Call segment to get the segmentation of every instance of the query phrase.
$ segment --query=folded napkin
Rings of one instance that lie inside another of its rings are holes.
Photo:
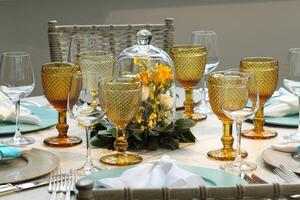
[[[276,144],[271,145],[272,149],[283,152],[291,153],[298,152],[300,153],[300,141],[296,141],[292,142],[288,142]]]
[[[15,111],[15,106],[4,94],[0,92],[0,121],[4,121],[15,122],[15,116],[16,118]],[[21,105],[20,112],[20,118],[19,118],[21,123],[32,124],[39,124],[41,121],[39,117],[33,114],[32,114],[30,110],[22,106]]]
[[[32,149],[29,147],[18,147],[8,146],[1,144],[0,145],[0,160],[4,159],[17,158],[21,156],[22,154],[23,153],[30,150]]]
[[[271,100],[271,104],[265,107],[264,110],[264,114],[265,116],[274,117],[281,117],[298,113],[299,110],[298,105],[299,107],[298,97],[290,93],[290,92],[283,88],[281,88],[277,91],[279,92],[279,96],[273,97]]]
[[[114,178],[106,178],[98,180],[98,184],[107,188],[123,188],[127,187],[134,188],[149,188],[172,187],[197,187],[200,185],[205,185],[205,181],[198,175],[192,173],[180,168],[176,163],[176,161],[172,159],[168,156],[163,156],[159,161],[155,162],[144,163],[136,166],[125,171],[120,177]]]

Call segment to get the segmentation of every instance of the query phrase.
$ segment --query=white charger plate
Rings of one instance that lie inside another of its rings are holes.
[[[278,167],[282,164],[289,169],[298,174],[300,174],[300,161],[298,161],[293,158],[292,157],[291,153],[287,153],[274,150],[271,147],[267,149],[262,153],[262,158],[267,164],[272,166],[273,167]]]

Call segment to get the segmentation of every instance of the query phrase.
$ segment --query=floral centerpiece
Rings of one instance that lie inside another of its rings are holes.
[[[142,101],[140,109],[134,120],[127,126],[127,139],[130,147],[153,149],[160,147],[165,147],[173,149],[179,148],[179,142],[194,142],[195,138],[189,129],[194,125],[194,121],[190,120],[182,119],[175,121],[175,100],[176,96],[175,89],[173,62],[166,52],[149,44],[149,31],[144,32],[142,31],[138,33],[138,44],[124,50],[117,59],[114,69],[114,78],[127,77],[140,80],[142,84]],[[93,131],[98,134],[91,143],[97,146],[112,148],[113,146],[114,137],[117,137],[115,130],[107,121],[103,120],[101,124],[97,125]]]

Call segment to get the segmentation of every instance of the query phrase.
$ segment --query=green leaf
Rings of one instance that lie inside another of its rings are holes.
[[[138,132],[132,131],[131,133],[130,131],[130,136],[132,136],[136,139],[140,141],[142,141],[141,134],[144,132]]]
[[[193,120],[187,119],[179,119],[175,122],[174,127],[175,129],[180,132],[184,132],[187,131],[196,124]]]
[[[161,142],[161,146],[166,148],[174,150],[179,149],[179,140],[173,138],[169,138],[166,140],[162,143]]]
[[[159,132],[158,132],[153,129],[149,129],[149,136],[159,136]]]
[[[149,136],[148,138],[148,142],[147,149],[152,150],[156,150],[159,146],[159,137],[153,136]]]
[[[196,137],[191,133],[190,128],[196,123],[192,120],[183,119],[179,119],[174,123],[172,123],[165,127],[161,126],[158,126],[153,129],[146,129],[142,130],[140,127],[140,124],[129,124],[126,130],[128,134],[128,138],[129,148],[144,149],[155,150],[160,147],[174,150],[179,148],[179,142],[194,142]],[[115,127],[110,124],[106,119],[95,126],[92,131],[96,135],[91,139],[91,144],[98,147],[102,147],[110,149],[113,149],[113,144],[117,135]]]

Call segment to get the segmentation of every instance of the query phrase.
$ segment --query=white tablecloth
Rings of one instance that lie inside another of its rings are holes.
[[[223,147],[220,139],[222,129],[221,122],[211,113],[206,120],[200,122],[191,129],[197,139],[196,143],[181,144],[180,149],[173,151],[165,149],[160,149],[157,151],[140,151],[137,153],[141,154],[146,161],[160,158],[162,155],[166,154],[182,163],[204,167],[213,168],[218,168],[221,162],[208,159],[206,154],[210,150]],[[83,137],[83,143],[74,147],[64,148],[56,148],[48,147],[43,145],[43,139],[49,136],[55,136],[57,133],[55,126],[44,130],[26,134],[28,136],[33,137],[37,140],[31,147],[39,148],[53,153],[60,158],[60,167],[64,170],[78,168],[82,165],[85,157],[85,138],[84,130],[78,128],[75,121],[69,120],[68,123],[70,127],[69,128],[68,134]],[[284,135],[294,131],[296,129],[290,128],[272,128],[278,131],[278,136],[272,139],[264,140],[253,140],[242,138],[242,149],[246,150],[249,154],[246,160],[257,163],[259,167],[253,172],[270,183],[275,182],[281,183],[283,180],[273,173],[270,169],[265,166],[263,161],[260,156],[262,152],[272,144],[284,141],[283,136]],[[47,187],[42,187],[34,189],[0,197],[1,200],[16,200],[49,199],[50,195],[47,191]],[[92,157],[95,165],[100,165],[99,160],[100,157],[105,154],[111,153],[111,151],[109,150],[97,148],[92,148]],[[46,101],[44,97],[34,97],[28,99],[37,102],[42,103]],[[244,123],[243,128],[248,128],[253,125],[249,123]],[[57,199],[63,199],[63,195],[60,193]]]

